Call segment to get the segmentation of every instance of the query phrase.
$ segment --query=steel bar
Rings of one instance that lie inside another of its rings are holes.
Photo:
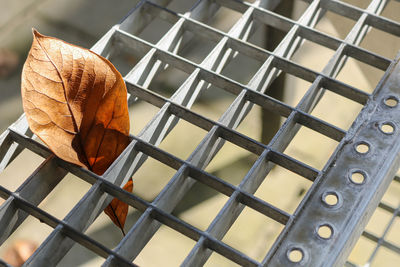
[[[286,227],[290,228],[281,239],[278,248],[270,254],[270,258],[265,263],[271,266],[287,265],[296,264],[289,260],[288,256],[292,250],[301,251],[303,257],[301,261],[305,264],[311,263],[316,266],[339,266],[344,263],[349,252],[348,247],[352,247],[360,235],[372,212],[378,205],[380,199],[394,176],[400,162],[397,156],[400,151],[398,146],[393,146],[393,141],[398,135],[398,131],[388,135],[379,130],[383,122],[391,121],[398,126],[396,111],[385,106],[382,101],[389,95],[400,93],[400,87],[396,83],[400,70],[397,59],[393,63],[390,70],[382,79],[373,98],[364,109],[367,119],[361,114],[339,147],[338,156],[329,164],[330,168],[325,170],[324,179],[318,179],[310,190],[301,213],[295,214],[297,221]],[[322,195],[329,190],[336,192],[341,199],[346,199],[339,208],[328,208],[321,200]],[[319,237],[318,230],[321,225],[328,225],[332,232],[330,237],[326,239]],[[358,153],[356,149],[360,142],[368,144],[370,151],[364,154]],[[320,249],[317,256],[313,253],[322,244],[327,244],[330,249],[325,250],[326,255],[321,255]],[[353,173],[361,173],[365,180],[358,184],[352,180]],[[315,223],[304,225],[302,218],[313,218]],[[346,168],[342,169],[343,163],[348,160]],[[374,164],[364,164],[372,160]],[[343,210],[347,211],[345,216]]]

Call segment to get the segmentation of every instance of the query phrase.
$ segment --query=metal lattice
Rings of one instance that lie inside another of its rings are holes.
[[[400,90],[400,73],[399,60],[391,60],[360,47],[361,42],[371,27],[400,37],[400,24],[379,15],[388,1],[372,0],[365,10],[336,0],[307,0],[308,7],[297,22],[273,11],[280,1],[256,1],[252,3],[233,0],[198,1],[189,12],[179,14],[165,8],[170,0],[140,1],[121,23],[113,27],[91,49],[107,58],[122,48],[143,55],[140,60],[124,78],[130,94],[129,102],[144,101],[158,108],[158,112],[137,136],[133,136],[130,144],[104,175],[100,176],[56,158],[49,149],[33,139],[23,115],[0,136],[0,170],[4,170],[23,149],[30,150],[46,159],[24,183],[13,193],[0,185],[0,196],[6,200],[0,207],[0,239],[3,243],[30,214],[54,229],[26,263],[27,266],[55,266],[76,242],[105,258],[104,266],[129,266],[160,227],[165,225],[195,241],[195,245],[183,262],[182,266],[201,266],[215,252],[240,265],[249,266],[342,266],[376,206],[393,214],[393,221],[399,214],[399,209],[379,202],[398,169],[400,145],[398,141],[400,121],[398,105]],[[260,262],[220,241],[246,206],[284,226],[273,246]],[[290,214],[255,196],[255,192],[276,164],[311,181],[312,185],[294,213]],[[143,213],[114,250],[83,234],[114,196]],[[229,198],[207,229],[203,231],[178,218],[171,213],[193,185],[199,182]],[[301,127],[306,127],[339,143],[322,171],[283,153]],[[173,168],[176,172],[153,202],[149,202],[118,187],[137,172],[149,157]],[[233,185],[204,170],[225,142],[230,142],[257,156],[257,160],[238,185]],[[62,221],[37,206],[49,194],[68,172],[91,184],[91,188]],[[349,130],[344,130],[310,114],[326,90],[363,105],[363,108]],[[264,144],[235,130],[255,105],[286,118],[284,123],[269,144]],[[181,159],[157,147],[172,130],[181,119],[208,132],[187,159]],[[350,57],[386,72],[376,89],[371,94],[335,79]],[[235,100],[216,122],[191,110],[199,95],[213,85],[235,95]],[[307,81],[312,84],[296,106],[291,106],[266,94],[272,82],[283,72]],[[314,71],[291,60],[295,51],[301,47],[304,39],[336,51],[321,72]],[[160,71],[171,67],[182,71],[190,75],[169,99],[149,90],[150,84]],[[222,70],[239,53],[259,61],[261,66],[246,85],[222,74]],[[343,41],[313,28],[327,11],[352,19],[356,22]],[[178,54],[188,40],[187,31],[216,44],[200,65]],[[257,27],[264,24],[287,33],[273,52],[248,42]],[[241,17],[226,33],[206,24],[207,19],[212,18],[222,5],[241,13]],[[155,18],[167,21],[172,26],[155,45],[139,37],[140,32]],[[400,247],[366,231],[363,236],[400,254]],[[317,233],[320,227],[328,228],[331,234],[324,239]],[[291,259],[290,254],[295,252],[301,254],[298,260]],[[336,203],[330,204],[325,197],[335,197]],[[361,176],[361,181],[352,180],[353,175]],[[357,149],[362,146],[366,147],[366,153]]]

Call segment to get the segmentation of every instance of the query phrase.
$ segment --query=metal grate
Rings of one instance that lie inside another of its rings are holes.
[[[384,248],[394,253],[399,254],[400,252],[400,247],[392,242],[391,240],[387,240],[389,235],[390,230],[395,227],[395,224],[397,217],[400,217],[400,206],[394,207],[390,204],[386,203],[383,200],[379,205],[377,209],[387,213],[390,214],[390,218],[384,226],[384,229],[381,236],[377,235],[370,230],[366,229],[362,234],[362,238],[369,241],[372,241],[373,245],[373,249],[369,253],[365,253],[367,257],[365,261],[365,266],[374,266],[372,263],[377,257],[378,252]],[[345,266],[359,266],[351,261],[347,261]],[[394,183],[400,183],[400,177],[395,176]],[[359,242],[363,241],[361,238]]]
[[[388,1],[372,0],[365,10],[336,0],[307,0],[308,6],[297,22],[273,11],[280,1],[256,1],[252,3],[233,0],[198,1],[187,13],[180,14],[165,8],[170,0],[140,1],[121,23],[109,30],[91,49],[107,58],[122,49],[143,55],[140,60],[124,77],[130,94],[130,103],[140,100],[159,108],[158,112],[137,136],[132,136],[132,142],[102,177],[54,157],[48,149],[33,138],[23,115],[0,136],[0,170],[4,170],[23,149],[30,150],[46,159],[14,193],[0,186],[0,196],[6,200],[0,207],[0,239],[3,243],[30,214],[54,229],[25,264],[31,266],[43,266],[56,265],[76,242],[105,258],[104,266],[129,266],[160,227],[164,225],[194,240],[196,244],[183,261],[183,266],[198,266],[204,264],[213,251],[242,266],[342,266],[399,167],[399,111],[397,107],[400,91],[398,59],[391,60],[360,47],[360,43],[372,27],[395,36],[400,37],[400,23],[379,15]],[[273,246],[260,262],[221,241],[246,206],[284,226]],[[255,192],[276,164],[311,181],[312,185],[294,213],[290,214],[255,196]],[[115,249],[110,249],[83,233],[93,222],[113,197],[117,197],[143,213]],[[227,196],[228,200],[205,232],[170,214],[195,183],[201,183]],[[317,169],[284,153],[286,149],[299,130],[304,126],[339,143],[322,171]],[[137,172],[149,158],[160,162],[175,170],[175,174],[152,203],[122,190],[118,187]],[[257,156],[257,160],[238,185],[234,185],[204,170],[226,141]],[[37,206],[49,194],[68,172],[91,184],[91,188],[62,221]],[[362,105],[362,110],[349,130],[344,130],[310,114],[327,90]],[[235,130],[254,106],[259,106],[286,119],[271,141],[266,145]],[[208,132],[187,159],[181,159],[157,147],[172,130],[181,119]],[[350,57],[387,73],[371,94],[335,79]],[[296,106],[292,106],[265,94],[273,82],[283,72],[309,82],[311,85]],[[199,95],[215,86],[234,95],[235,99],[218,120],[212,120],[191,110]],[[314,71],[290,59],[305,41],[309,41],[336,51],[321,72]],[[188,74],[187,78],[171,97],[163,97],[148,88],[159,72],[168,68],[175,68]],[[223,74],[223,68],[240,53],[259,62],[261,66],[246,85]],[[356,21],[354,26],[343,40],[317,30],[315,26],[328,11]],[[273,51],[268,51],[247,41],[259,25],[268,25],[287,33]],[[216,44],[199,65],[180,55],[179,51],[192,36],[188,32]],[[208,25],[206,21],[214,16],[222,6],[242,13],[240,18],[227,33]],[[171,28],[154,44],[139,37],[142,30],[156,18],[171,23]],[[366,231],[363,236],[400,254],[400,248]],[[380,208],[399,216],[399,209],[380,203]],[[318,235],[319,227],[328,228],[331,235],[324,238]],[[325,197],[333,197],[338,203],[329,204]],[[292,253],[300,254],[300,259],[291,259]],[[357,152],[360,147],[367,148],[366,152]]]

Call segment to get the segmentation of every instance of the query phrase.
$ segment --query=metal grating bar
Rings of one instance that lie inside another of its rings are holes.
[[[381,237],[377,240],[376,239],[377,245],[376,247],[370,256],[368,260],[368,263],[372,262],[375,257],[377,252],[380,247],[380,246],[384,246],[398,253],[400,252],[400,248],[395,245],[391,244],[391,243],[384,240],[390,229],[392,227],[395,220],[398,215],[399,217],[400,205],[394,212],[391,219],[385,228],[384,232]],[[366,238],[374,239],[373,235],[365,231],[362,235],[368,237]]]
[[[373,262],[376,257],[377,253],[382,247],[386,248],[395,253],[398,254],[400,253],[400,247],[390,241],[386,240],[389,235],[389,230],[394,227],[393,225],[395,221],[396,217],[400,217],[399,207],[395,208],[390,205],[383,202],[380,202],[377,209],[381,209],[391,214],[391,218],[387,223],[381,236],[378,236],[371,232],[366,230],[362,233],[362,237],[366,239],[375,243],[374,248],[367,260],[365,264],[368,265],[373,266]],[[347,261],[345,266],[357,266],[357,265],[349,261]],[[399,182],[398,175],[394,181]]]
[[[232,49],[236,49],[244,54],[251,56],[258,60],[260,59],[258,52],[262,51],[263,55],[261,59],[265,58],[264,62],[271,56],[273,66],[279,68],[284,68],[288,73],[311,82],[315,81],[316,77],[321,76],[324,80],[325,86],[330,90],[343,96],[360,103],[361,104],[365,104],[368,98],[368,94],[362,91],[334,79],[322,73],[318,73],[288,60],[283,57],[255,47],[256,53],[248,52],[247,53],[239,47],[232,45]],[[156,54],[157,58],[183,71],[190,73],[199,68],[197,65],[185,59],[170,52],[157,48],[157,46],[147,42],[120,30],[117,30],[121,39],[128,48],[131,47],[143,46],[143,50],[155,49],[158,53]],[[201,78],[213,84],[234,94],[238,94],[247,87],[239,83],[212,71],[200,67],[200,72]],[[128,82],[131,76],[135,77],[136,72],[133,74],[128,74],[127,80]],[[247,44],[247,50],[253,46]],[[133,84],[136,81],[131,81]],[[233,43],[231,42],[225,45]],[[133,44],[129,43],[136,42]]]
[[[241,100],[243,94],[241,94],[236,100],[231,107],[234,107],[239,105],[243,100]],[[209,134],[211,140],[211,138],[215,139],[216,137],[216,132],[217,130],[213,131],[210,131]],[[163,202],[166,203],[171,203],[171,199],[167,199]],[[204,240],[204,238],[200,240],[198,244],[200,244],[204,243],[205,238]],[[203,152],[204,150],[202,149],[203,145],[201,145],[197,148],[201,149],[199,151]],[[237,195],[236,193],[233,197],[232,195],[230,199],[234,199],[238,196]],[[269,68],[270,62],[269,63],[268,60],[265,68]],[[192,154],[193,159],[194,158],[197,156],[198,157],[202,157],[201,155],[199,156],[195,155],[197,154]],[[265,164],[264,161],[265,160],[259,160],[260,163],[258,164]],[[204,143],[205,143],[209,142],[206,137],[204,141]],[[169,196],[173,196],[178,194],[173,194],[171,192]],[[178,174],[180,176],[174,176],[181,179],[182,176]],[[257,166],[256,168],[255,166],[255,171],[259,171]],[[124,246],[119,246],[125,248],[127,247],[125,243]],[[156,199],[156,203],[158,204],[157,200],[158,200],[162,198],[157,198],[159,199]],[[135,249],[133,248],[132,248],[129,250],[132,254],[132,249]],[[263,67],[261,67],[261,71],[259,71],[259,72],[263,71]],[[232,123],[233,122],[227,122],[228,125]],[[224,118],[224,114],[221,119],[222,121]],[[207,151],[205,152],[209,154],[209,152]],[[141,231],[142,233],[143,229],[141,229]],[[127,237],[129,236],[129,232],[127,236]],[[226,229],[226,231],[229,227],[229,226]],[[266,155],[264,152],[264,156]],[[230,111],[229,111],[230,113],[232,112]],[[228,119],[230,119],[229,116]],[[215,128],[214,128],[212,129],[217,129]],[[159,194],[162,195],[162,194],[163,193]],[[123,242],[124,241],[120,242],[123,243]],[[207,165],[207,160],[206,163]],[[252,11],[251,9],[250,11]],[[239,22],[241,22],[240,20]],[[226,112],[225,114],[227,114]],[[269,165],[271,165],[270,163]],[[205,255],[204,253],[203,255]],[[245,14],[246,16],[246,13]],[[257,88],[257,85],[256,86]],[[236,104],[237,103],[239,104]],[[263,158],[263,155],[262,156]],[[222,214],[222,211],[221,212]],[[238,217],[238,214],[237,215]],[[226,228],[226,225],[225,226]],[[137,243],[136,244],[137,246]]]
[[[399,86],[395,82],[400,71],[397,59],[390,64],[390,60],[358,46],[371,26],[400,37],[400,24],[379,15],[387,1],[373,0],[366,10],[335,0],[307,0],[310,4],[299,20],[295,21],[273,12],[279,1],[256,1],[252,4],[236,0],[198,1],[190,11],[181,15],[165,8],[170,1],[161,0],[152,2],[141,1],[120,24],[113,27],[91,50],[110,58],[121,47],[144,55],[124,78],[128,87],[130,104],[139,99],[161,109],[137,136],[131,136],[131,143],[103,176],[99,176],[54,157],[50,151],[31,137],[24,115],[0,136],[0,172],[24,149],[29,149],[46,159],[14,194],[0,185],[0,196],[6,200],[0,207],[0,236],[1,244],[18,228],[28,215],[32,215],[55,229],[26,262],[26,266],[56,265],[76,242],[106,259],[104,266],[129,266],[161,226],[165,225],[197,242],[182,264],[184,266],[201,266],[215,252],[238,264],[246,266],[294,266],[298,264],[318,266],[338,266],[344,263],[351,248],[361,233],[371,213],[377,206],[398,166],[399,145],[392,145],[398,135],[396,127],[399,123],[396,109],[385,106],[383,101],[389,97],[398,101]],[[286,226],[262,262],[257,261],[221,241],[246,206]],[[290,214],[253,195],[276,164],[314,182],[294,214]],[[116,248],[111,250],[83,234],[113,197],[117,197],[143,213]],[[196,181],[230,198],[204,232],[170,214]],[[321,171],[285,154],[285,150],[301,127],[306,127],[340,143],[325,166]],[[152,203],[148,202],[118,187],[135,173],[149,157],[175,169],[176,173]],[[203,170],[227,141],[234,144],[257,156],[257,160],[237,187]],[[37,207],[69,171],[93,186],[62,221]],[[325,89],[363,105],[363,109],[348,132],[310,114],[324,94]],[[255,104],[287,119],[269,144],[264,144],[235,130]],[[157,147],[172,130],[180,119],[207,131],[207,135],[185,161]],[[381,70],[389,69],[372,95],[334,78],[346,64],[348,56]],[[264,94],[280,73],[287,73],[312,83],[297,106],[293,107]],[[190,110],[202,92],[209,89],[212,84],[234,95],[236,99],[216,122]],[[303,44],[305,39],[336,51],[322,71],[316,72],[290,59]],[[152,92],[148,87],[158,74],[167,68],[177,68],[190,75],[169,99]],[[344,41],[313,28],[328,10],[357,21]],[[263,64],[246,85],[222,74],[223,68],[240,53]],[[185,32],[192,32],[216,45],[199,65],[177,54],[189,41]],[[249,39],[259,25],[267,25],[288,32],[273,52],[249,43]],[[213,28],[205,23],[223,6],[238,11],[243,15],[227,33]],[[155,45],[137,36],[155,16],[174,24]],[[370,258],[371,262],[381,245],[399,253],[399,248],[384,239],[400,209],[381,203],[379,207],[394,214],[383,235],[379,237],[365,231],[362,235],[378,244]],[[320,199],[327,192],[335,192],[341,206],[330,210]],[[331,239],[321,239],[317,233],[320,225],[329,227],[332,231]],[[363,184],[355,184],[346,178],[354,172],[361,173],[366,178]],[[371,151],[365,155],[353,151],[360,142],[368,145]],[[296,250],[303,254],[300,263],[291,261],[287,255]],[[378,129],[387,122],[394,127],[394,133],[386,134]]]

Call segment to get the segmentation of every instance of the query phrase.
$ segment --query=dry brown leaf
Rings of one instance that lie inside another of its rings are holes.
[[[109,61],[87,49],[70,44],[56,38],[45,36],[33,29],[33,43],[23,68],[21,86],[23,107],[31,130],[60,158],[70,162],[89,169],[99,175],[103,174],[129,143],[129,119],[126,87],[121,75]]]
[[[23,106],[30,126],[33,132],[46,143],[49,147],[58,157],[81,166],[85,166],[98,174],[102,174],[129,143],[129,119],[127,103],[127,90],[121,75],[108,60],[86,49],[75,46],[58,39],[42,35],[34,30],[34,38],[32,46],[22,72],[22,92]]]
[[[114,198],[104,211],[111,219],[114,223],[115,224],[120,227],[122,231],[124,227],[126,219],[126,216],[128,212],[128,204],[127,204],[116,198]],[[125,185],[123,189],[131,193],[133,189],[133,182],[131,178]]]

